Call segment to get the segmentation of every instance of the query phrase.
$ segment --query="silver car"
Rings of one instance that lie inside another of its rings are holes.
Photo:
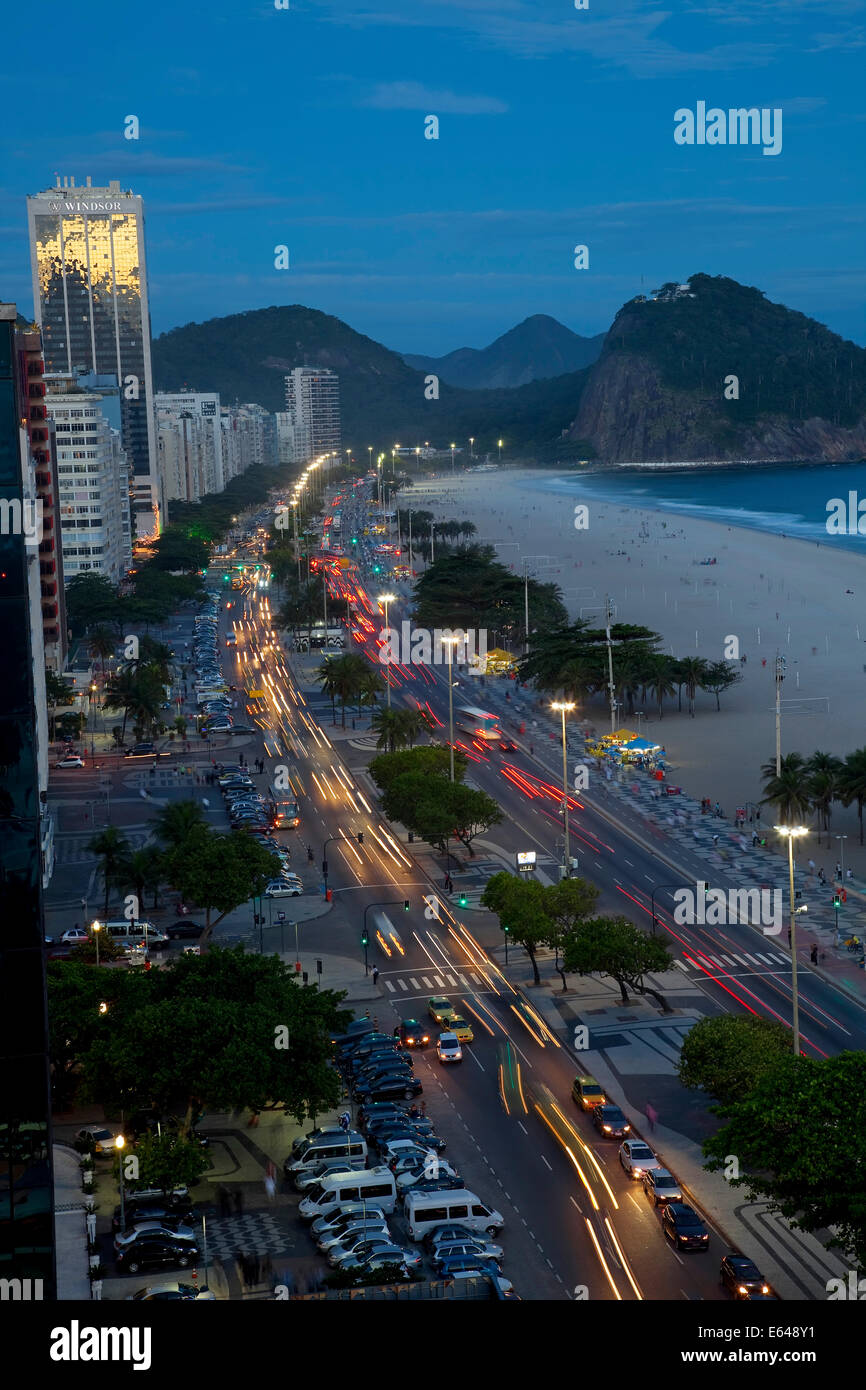
[[[660,1169],[662,1165],[651,1149],[643,1140],[635,1139],[628,1139],[621,1144],[619,1150],[619,1158],[622,1166],[631,1178],[640,1180],[646,1172]]]
[[[683,1202],[685,1197],[679,1182],[669,1170],[659,1167],[645,1172],[642,1179],[644,1189],[654,1206],[664,1206],[671,1202]]]
[[[392,1240],[387,1228],[382,1226],[356,1230],[353,1234],[347,1233],[342,1241],[332,1246],[327,1252],[327,1258],[330,1265],[341,1266],[345,1260],[351,1257],[364,1247],[376,1242],[390,1244]]]
[[[495,1261],[498,1265],[503,1257],[503,1249],[500,1245],[481,1239],[460,1241],[446,1241],[435,1246],[432,1251],[432,1259],[436,1265],[442,1260],[458,1256],[471,1256],[479,1259]]]
[[[295,1186],[299,1191],[303,1191],[315,1185],[323,1176],[338,1173],[350,1176],[353,1171],[347,1164],[345,1159],[332,1158],[324,1160],[308,1169],[302,1170],[295,1175]]]
[[[361,1216],[338,1229],[324,1232],[317,1238],[317,1245],[321,1252],[329,1255],[332,1250],[340,1248],[345,1252],[357,1237],[369,1238],[380,1235],[389,1236],[388,1227],[384,1217],[372,1216]]]

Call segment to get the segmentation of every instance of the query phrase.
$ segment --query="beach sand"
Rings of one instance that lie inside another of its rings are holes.
[[[411,490],[412,505],[430,510],[443,519],[473,519],[478,529],[477,540],[494,544],[502,562],[521,575],[526,559],[531,576],[558,584],[571,617],[599,618],[609,593],[619,621],[645,625],[662,635],[662,651],[722,660],[729,637],[736,637],[747,665],[736,664],[743,680],[722,694],[719,713],[713,693],[698,691],[695,717],[677,713],[676,697],[666,701],[662,720],[651,698],[644,707],[639,732],[665,745],[669,762],[668,780],[693,795],[719,801],[727,815],[762,796],[761,765],[775,756],[775,653],[787,659],[782,692],[782,753],[798,751],[808,758],[816,749],[843,756],[866,743],[863,713],[866,702],[866,560],[855,552],[702,520],[602,502],[587,494],[544,491],[544,483],[564,476],[561,471],[505,470],[420,481]],[[836,804],[830,834],[847,834],[843,857],[858,873],[866,873],[866,851],[860,849],[856,804],[846,810]],[[808,840],[809,853],[829,873],[839,857],[839,844]],[[579,713],[601,733],[610,728],[604,697],[597,696]],[[574,506],[582,500],[589,506],[588,529],[574,529]],[[619,724],[637,730],[638,718],[622,715]],[[706,567],[698,562],[714,555],[718,563]],[[765,809],[764,824],[772,823],[773,812]]]

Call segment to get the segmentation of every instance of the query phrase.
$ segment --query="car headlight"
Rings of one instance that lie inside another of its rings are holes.
[[[603,1127],[606,1133],[611,1131],[611,1126],[607,1124],[604,1124]]]
[[[745,1286],[738,1286],[738,1293],[745,1295],[748,1291]]]

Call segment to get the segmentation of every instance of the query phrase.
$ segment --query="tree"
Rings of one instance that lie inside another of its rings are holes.
[[[100,624],[91,629],[87,642],[88,651],[91,657],[99,659],[103,681],[105,678],[105,660],[113,656],[117,643],[117,634],[108,624]]]
[[[722,660],[716,662],[708,663],[700,680],[700,684],[702,688],[716,695],[717,711],[720,711],[720,694],[737,683],[743,678],[741,672],[728,661]]]
[[[76,944],[70,953],[73,959],[88,966],[95,965],[98,959],[100,965],[119,959],[124,955],[124,949],[115,939],[102,930],[97,934],[91,933],[87,939]]]
[[[110,826],[90,839],[87,846],[88,850],[101,860],[99,871],[103,881],[104,891],[104,918],[108,917],[110,889],[118,886],[122,867],[130,852],[130,845],[125,836],[114,826]]]
[[[138,1173],[137,1184],[144,1188],[158,1188],[165,1196],[178,1186],[194,1187],[212,1165],[210,1158],[196,1139],[167,1131],[159,1135],[145,1134],[135,1144],[132,1150],[125,1150],[114,1158],[115,1173],[130,1151],[138,1161]]]
[[[866,748],[861,748],[848,755],[845,759],[841,774],[840,799],[846,808],[856,800],[860,830],[860,844],[863,845],[863,810],[866,799]]]
[[[804,759],[798,752],[782,756],[780,763],[780,774],[776,775],[775,760],[765,763],[761,770],[764,781],[765,796],[761,800],[762,805],[773,805],[777,808],[780,820],[785,824],[796,824],[809,814],[811,807],[810,778]]]
[[[688,699],[688,712],[690,717],[694,717],[694,707],[697,688],[704,683],[707,672],[707,663],[704,658],[692,657],[686,657],[679,660],[677,672],[678,677],[686,687]]]
[[[152,832],[165,846],[174,849],[183,845],[193,830],[207,826],[202,806],[196,801],[187,799],[168,803],[151,819]]]
[[[54,1105],[61,1110],[71,1108],[80,1078],[81,1061],[92,1047],[100,1047],[107,1031],[113,1027],[115,1016],[122,1017],[135,1009],[140,998],[144,978],[140,973],[120,970],[96,971],[83,954],[83,946],[75,948],[69,961],[48,961],[46,970],[49,1025],[49,1054]],[[104,938],[100,945],[100,959],[110,938]]]
[[[94,624],[116,622],[118,613],[118,595],[116,587],[105,576],[90,572],[75,574],[67,584],[65,593],[68,624],[77,636]]]
[[[829,1249],[838,1249],[858,1268],[866,1263],[866,1208],[863,1191],[863,1136],[866,1131],[866,1053],[845,1052],[823,1060],[790,1054],[771,1068],[742,1099],[726,1102],[718,1111],[727,1122],[703,1144],[709,1171],[729,1170],[729,1155],[737,1155],[742,1172],[729,1178],[732,1186],[745,1188],[750,1201],[762,1200],[798,1228],[819,1235]]]
[[[567,990],[566,972],[559,962],[559,957],[568,936],[590,917],[600,892],[595,886],[580,878],[567,878],[544,888],[544,911],[552,926],[550,939],[545,943],[557,952],[557,969],[561,976],[563,993]]]
[[[790,1033],[782,1024],[755,1016],[724,1015],[701,1020],[691,1028],[683,1043],[678,1066],[680,1084],[690,1089],[700,1089],[724,1104],[734,1103],[744,1098],[791,1051]]]
[[[138,903],[137,916],[143,914],[145,891],[153,891],[153,908],[157,909],[159,889],[165,875],[165,854],[153,844],[136,850],[130,850],[122,860],[118,868],[118,885],[123,889],[128,887],[133,889]]]
[[[166,867],[169,880],[185,900],[204,908],[206,919],[202,942],[208,941],[213,927],[229,912],[263,891],[266,885],[274,876],[274,856],[256,841],[255,837],[238,832],[218,834],[203,826],[191,830],[185,840],[167,855]],[[212,921],[214,911],[218,914]]]
[[[402,746],[401,732],[400,711],[386,708],[378,708],[372,716],[372,729],[378,735],[376,747],[393,754],[400,742]]]
[[[81,1058],[84,1096],[99,1097],[110,1112],[153,1106],[162,1114],[184,1114],[180,1132],[185,1135],[205,1110],[262,1109],[269,1103],[282,1103],[302,1123],[308,1114],[337,1105],[341,1081],[332,1064],[331,1033],[344,1027],[348,1015],[340,1007],[342,995],[296,984],[294,973],[280,958],[212,947],[202,956],[183,955],[142,979],[139,995],[130,998],[129,1007],[115,1009],[111,1026]]]
[[[628,1002],[627,987],[640,995],[650,995],[667,1014],[672,1011],[663,995],[645,982],[645,974],[664,972],[671,967],[672,959],[661,939],[647,935],[624,917],[594,918],[583,923],[564,939],[563,946],[563,965],[566,972],[582,975],[597,973],[609,975],[619,985],[623,1004]]]
[[[819,829],[823,829],[827,834],[828,847],[830,842],[830,828],[833,802],[839,798],[844,767],[842,760],[828,753],[816,751],[807,762],[812,807],[817,814]]]
[[[665,698],[674,695],[676,684],[674,678],[674,661],[664,653],[654,653],[648,665],[647,685],[649,690],[653,691],[656,699],[659,720],[663,719],[663,702]]]
[[[499,872],[489,879],[481,896],[481,904],[497,914],[503,931],[508,928],[510,939],[525,948],[532,965],[535,985],[541,984],[536,955],[538,948],[547,944],[554,929],[545,909],[545,889],[536,880],[520,879],[511,873]]]
[[[430,777],[448,778],[450,769],[449,749],[438,745],[429,745],[410,750],[402,750],[373,759],[369,765],[369,772],[380,792],[384,792],[399,778],[407,774],[417,774],[425,778]],[[462,781],[467,767],[467,757],[459,750],[454,750],[454,762],[455,780]]]

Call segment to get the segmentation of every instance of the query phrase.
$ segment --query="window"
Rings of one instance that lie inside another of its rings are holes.
[[[472,1215],[478,1217],[486,1217],[490,1215],[489,1210],[481,1204],[473,1204],[472,1209]]]
[[[453,1205],[449,1210],[449,1219],[456,1221],[467,1217],[469,1209],[467,1204]]]
[[[432,1207],[416,1209],[414,1213],[414,1217],[416,1221],[432,1221],[441,1223],[448,1219],[448,1209],[445,1207]]]

